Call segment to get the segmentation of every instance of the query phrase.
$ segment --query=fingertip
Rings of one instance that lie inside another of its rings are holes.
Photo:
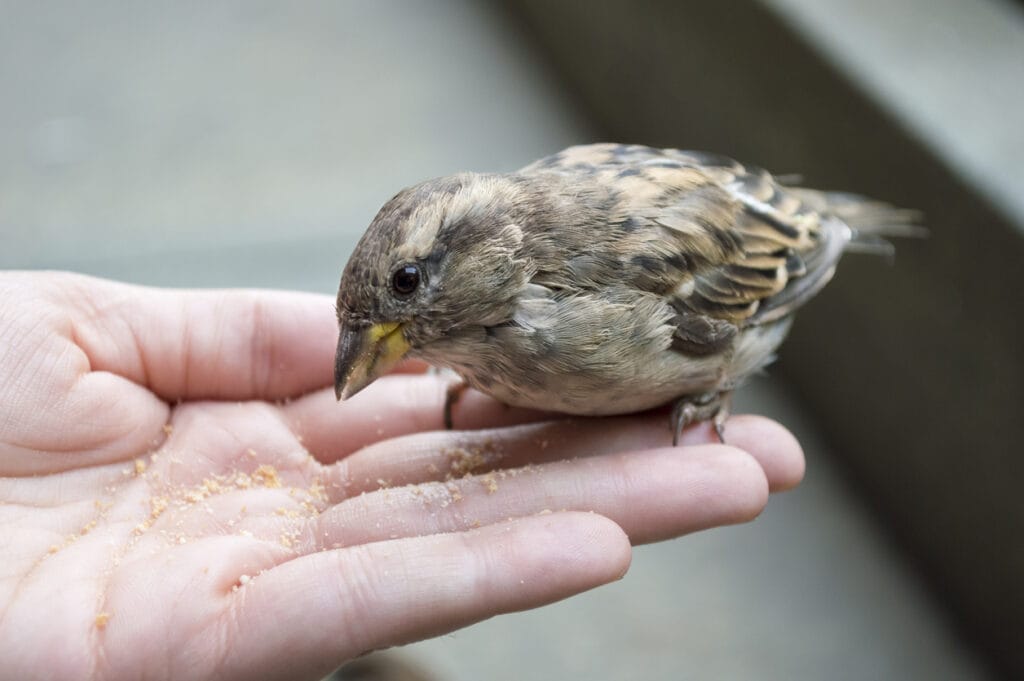
[[[723,506],[721,517],[724,524],[735,524],[748,522],[757,518],[763,511],[767,504],[771,488],[767,474],[760,461],[747,450],[728,444],[712,444],[704,446],[713,452],[719,465],[718,474],[724,478],[719,481],[722,492],[721,502]]]
[[[648,451],[655,461],[679,461],[678,480],[687,487],[678,492],[691,499],[686,507],[696,506],[700,511],[686,531],[693,531],[719,525],[737,524],[751,521],[760,515],[768,502],[769,486],[765,472],[756,458],[744,449],[730,444],[710,443],[701,445],[692,445],[685,448],[667,447]],[[649,541],[653,538],[642,535],[641,541]],[[653,539],[665,538],[656,534]]]
[[[632,547],[629,537],[621,526],[608,517],[592,512],[581,512],[577,511],[554,514],[564,525],[563,529],[564,535],[560,533],[559,551],[585,566],[593,568],[594,586],[619,580],[628,572],[632,558]]]
[[[624,489],[633,488],[629,505],[614,509],[613,517],[624,526],[634,544],[643,544],[672,538],[718,526],[743,523],[755,519],[765,508],[769,494],[768,482],[760,464],[747,452],[734,446],[711,443],[684,447],[668,446],[630,452],[617,457],[622,469],[618,476]]]
[[[795,436],[785,427],[773,420],[758,415],[739,415],[730,418],[727,424],[726,440],[747,452],[759,463],[764,472],[771,492],[780,492],[795,488],[802,480],[805,473],[805,457],[801,446]]]

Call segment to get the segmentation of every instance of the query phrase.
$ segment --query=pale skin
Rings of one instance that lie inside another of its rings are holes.
[[[673,448],[666,414],[572,421],[503,406],[469,390],[455,404],[453,432],[443,430],[442,409],[449,380],[410,362],[347,402],[334,401],[332,367],[337,331],[330,298],[305,294],[253,291],[181,291],[149,289],[67,274],[0,272],[0,657],[10,678],[317,678],[365,651],[445,633],[497,614],[537,607],[623,577],[629,566],[631,546],[755,518],[770,494],[798,484],[804,465],[799,445],[783,427],[757,416],[731,417],[724,446],[706,424],[686,430],[680,448]]]

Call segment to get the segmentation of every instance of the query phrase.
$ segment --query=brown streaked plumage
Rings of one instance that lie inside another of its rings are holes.
[[[510,174],[461,174],[429,181],[402,191],[382,208],[357,246],[341,278],[337,308],[341,330],[335,376],[339,399],[353,395],[405,355],[414,356],[457,371],[470,385],[509,404],[587,415],[629,413],[673,402],[676,433],[689,422],[714,417],[720,435],[732,389],[768,362],[787,332],[793,313],[828,282],[842,253],[852,245],[876,249],[888,246],[878,236],[911,232],[912,213],[856,196],[783,186],[767,172],[712,154],[629,145],[596,144],[569,148]]]

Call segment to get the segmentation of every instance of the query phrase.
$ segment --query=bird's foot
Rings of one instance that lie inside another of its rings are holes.
[[[671,418],[671,424],[673,435],[673,446],[677,446],[682,432],[688,426],[702,421],[711,420],[714,429],[721,443],[725,444],[724,435],[725,423],[730,413],[732,391],[727,391],[716,393],[709,393],[702,395],[682,398],[676,402],[673,408]]]
[[[468,384],[461,379],[448,385],[446,392],[443,415],[444,419],[444,425],[446,430],[454,430],[452,414],[453,407],[464,391],[468,388]]]

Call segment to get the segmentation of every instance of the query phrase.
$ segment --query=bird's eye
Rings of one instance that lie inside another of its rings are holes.
[[[403,296],[411,295],[419,286],[421,277],[419,268],[416,265],[408,264],[400,267],[395,271],[392,277],[392,290],[397,294]]]

